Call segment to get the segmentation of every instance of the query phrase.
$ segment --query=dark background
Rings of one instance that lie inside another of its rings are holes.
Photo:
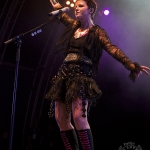
[[[125,143],[134,142],[136,146],[140,145],[145,150],[150,150],[150,78],[144,74],[139,77],[134,84],[128,77],[129,73],[123,66],[104,51],[99,66],[99,73],[95,78],[96,81],[103,93],[101,99],[97,102],[97,106],[92,108],[89,119],[94,138],[95,150],[101,149],[106,150],[111,149],[116,150]],[[49,107],[49,101],[45,100],[44,96],[49,86],[49,81],[56,73],[62,61],[62,54],[55,55],[52,50],[57,39],[65,27],[60,23],[56,22],[45,26],[43,32],[33,37],[29,34],[25,35],[22,39],[21,53],[20,58],[19,73],[16,106],[14,129],[13,149],[26,149],[29,130],[33,123],[34,118],[36,117],[40,119],[42,129],[46,130],[48,124],[53,124],[57,138],[57,142],[60,147],[62,146],[61,140],[59,136],[59,129],[54,119],[49,119],[47,114]],[[48,13],[52,11],[52,8],[48,0],[37,1],[33,0],[32,1],[26,0],[18,1],[20,0],[6,1],[2,0],[0,3],[0,85],[0,130],[1,136],[6,130],[9,134],[12,106],[14,82],[16,58],[16,50],[17,48],[15,42],[5,45],[4,41],[28,31],[40,25],[49,21]],[[112,42],[124,51],[124,52],[133,62],[137,62],[141,65],[150,66],[150,44],[149,40],[150,36],[150,23],[149,16],[150,12],[149,8],[150,4],[149,0],[134,0],[130,1],[122,0],[110,0],[112,1],[97,0],[98,4],[98,9],[95,18],[95,23],[99,25],[106,30],[111,39]],[[110,16],[104,16],[102,12],[106,8],[110,10]],[[69,15],[74,18],[73,9],[70,10]],[[65,1],[60,1],[65,7]]]

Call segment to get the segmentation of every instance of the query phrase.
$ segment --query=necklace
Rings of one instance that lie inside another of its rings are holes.
[[[80,28],[75,32],[74,37],[75,39],[79,38],[83,36],[88,33],[89,29],[89,28],[86,29],[82,31],[80,31],[81,29]]]

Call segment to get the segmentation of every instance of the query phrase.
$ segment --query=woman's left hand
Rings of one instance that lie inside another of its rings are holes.
[[[138,78],[140,75],[140,74],[144,73],[149,76],[150,76],[150,73],[147,71],[150,71],[150,68],[146,66],[140,66],[141,68],[141,70],[137,76]]]

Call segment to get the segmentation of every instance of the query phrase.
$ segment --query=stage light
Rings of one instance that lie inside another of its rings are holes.
[[[31,36],[34,36],[34,33],[31,33]]]
[[[36,33],[41,33],[42,31],[42,29],[40,29],[36,31],[38,32]]]
[[[70,5],[70,1],[66,1],[66,4],[69,5]]]
[[[34,36],[42,32],[42,29],[38,29],[35,31],[31,32],[31,36]]]
[[[70,7],[74,7],[74,3],[72,3],[71,2]]]
[[[78,0],[67,0],[66,3],[68,5],[71,7],[74,7],[74,3]]]
[[[109,13],[109,10],[105,10],[103,11],[104,15],[109,15],[110,11]]]

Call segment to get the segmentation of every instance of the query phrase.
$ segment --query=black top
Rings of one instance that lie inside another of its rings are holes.
[[[89,58],[91,58],[90,55],[89,51],[85,48],[81,48],[86,44],[84,44],[88,33],[85,35],[75,39],[74,36],[72,36],[69,43],[69,47],[70,47],[67,54],[72,53],[77,53],[80,57],[80,55],[87,56]]]

